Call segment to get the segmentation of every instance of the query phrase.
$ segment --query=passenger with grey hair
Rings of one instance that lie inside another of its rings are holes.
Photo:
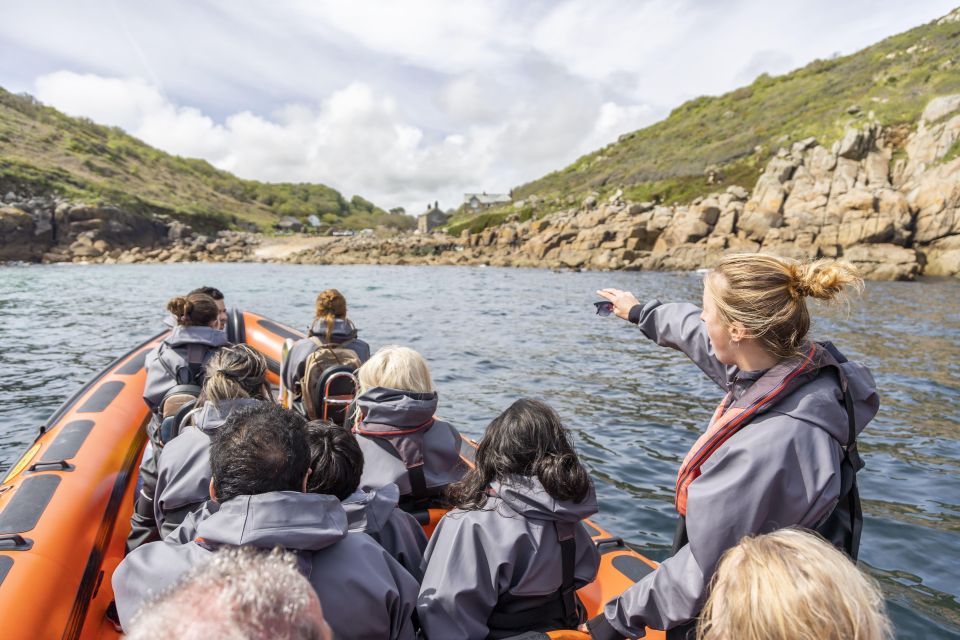
[[[320,601],[311,585],[298,569],[297,558],[294,554],[277,549],[269,552],[246,546],[223,548],[184,574],[156,598],[145,603],[133,619],[127,637],[132,640],[208,640],[213,637],[222,640],[331,640],[332,634],[324,618]]]

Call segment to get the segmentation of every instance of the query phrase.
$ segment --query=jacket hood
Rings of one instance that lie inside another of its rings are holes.
[[[577,522],[598,513],[598,505],[594,487],[592,481],[586,498],[581,503],[565,500],[559,501],[550,496],[537,477],[511,476],[501,482],[496,480],[490,484],[492,492],[517,513],[529,519],[566,522]]]
[[[788,415],[792,418],[811,424],[825,431],[844,446],[848,444],[849,436],[848,416],[837,376],[826,368],[813,380],[794,391],[771,407],[767,413]],[[849,361],[840,364],[847,379],[854,410],[856,432],[858,435],[875,416],[879,409],[879,397],[874,379],[868,368],[860,363]]]
[[[438,404],[438,396],[436,392],[424,393],[416,393],[380,387],[374,387],[357,397],[356,401],[363,413],[365,422],[401,429],[407,429],[425,424],[433,418]]]
[[[384,529],[397,506],[399,499],[399,489],[396,484],[390,483],[378,489],[369,491],[359,490],[341,502],[347,516],[349,531],[365,531],[369,533],[375,533]]]
[[[334,496],[286,491],[280,491],[251,496],[239,496],[222,504],[217,512],[212,514],[197,526],[197,536],[214,543],[236,545],[250,544],[258,547],[271,548],[278,545],[291,550],[321,550],[341,540],[347,535],[347,516],[339,501]]]
[[[194,417],[194,425],[205,433],[210,435],[225,422],[230,413],[237,409],[257,404],[263,401],[253,398],[238,398],[234,399],[222,400],[216,403],[211,401],[205,402],[203,406],[198,410]]]
[[[345,343],[357,338],[357,330],[351,321],[346,318],[337,318],[334,321],[332,336],[333,343]],[[317,319],[311,325],[308,331],[310,335],[318,337],[325,341],[326,339],[326,323],[321,319]]]
[[[229,344],[226,334],[224,331],[209,327],[191,326],[181,326],[177,325],[172,331],[170,335],[163,341],[171,347],[176,347],[189,344],[202,344],[211,347],[219,347]]]

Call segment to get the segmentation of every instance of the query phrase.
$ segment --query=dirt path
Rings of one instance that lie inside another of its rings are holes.
[[[290,236],[263,236],[260,245],[255,249],[254,254],[257,258],[274,259],[281,258],[298,252],[316,247],[336,240],[336,238],[327,236],[313,236],[294,235]]]

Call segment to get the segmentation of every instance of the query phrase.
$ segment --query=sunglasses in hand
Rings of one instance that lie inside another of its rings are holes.
[[[603,317],[608,316],[613,312],[614,304],[609,301],[599,301],[594,303],[596,310],[596,314]]]

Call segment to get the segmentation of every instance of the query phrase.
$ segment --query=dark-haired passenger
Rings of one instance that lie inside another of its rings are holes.
[[[347,513],[349,530],[364,532],[374,539],[419,581],[422,576],[423,553],[427,545],[427,538],[416,518],[398,508],[399,490],[393,483],[375,490],[363,491],[359,487],[364,461],[362,450],[350,430],[328,422],[314,421],[307,424],[307,436],[311,453],[311,471],[306,490],[313,493],[333,495],[339,499]]]
[[[337,638],[416,638],[412,620],[417,588],[416,582],[377,542],[359,531],[348,535],[347,516],[337,497],[303,492],[306,486],[310,460],[304,420],[298,413],[267,403],[260,403],[233,412],[215,434],[210,451],[211,478],[210,491],[212,500],[196,520],[196,533],[192,541],[177,545],[173,539],[146,544],[130,553],[119,565],[112,578],[119,619],[124,626],[150,594],[159,593],[190,568],[207,561],[211,553],[225,546],[250,545],[268,550],[277,547],[297,552],[302,572],[307,576],[324,606],[327,620]]]
[[[360,486],[365,489],[376,489],[392,483],[399,487],[402,507],[409,509],[419,509],[437,505],[444,488],[461,478],[467,469],[460,456],[462,440],[458,431],[447,422],[434,418],[439,400],[426,362],[420,354],[410,348],[392,345],[381,348],[358,371],[360,387],[356,400],[357,412],[353,429],[362,450],[365,464]]]
[[[357,329],[347,316],[347,303],[343,294],[336,289],[327,289],[318,294],[315,303],[315,318],[308,329],[308,337],[296,341],[290,351],[283,372],[285,387],[296,395],[300,393],[300,382],[305,373],[304,368],[309,355],[324,345],[348,349],[356,353],[361,363],[366,362],[370,357],[370,345],[357,337]]]
[[[556,413],[542,402],[522,398],[490,423],[476,453],[476,466],[449,490],[455,507],[441,519],[426,550],[426,569],[416,607],[425,636],[432,640],[477,640],[508,637],[526,631],[546,631],[564,628],[574,629],[582,621],[574,591],[596,578],[600,557],[581,521],[598,511],[593,485]]]

